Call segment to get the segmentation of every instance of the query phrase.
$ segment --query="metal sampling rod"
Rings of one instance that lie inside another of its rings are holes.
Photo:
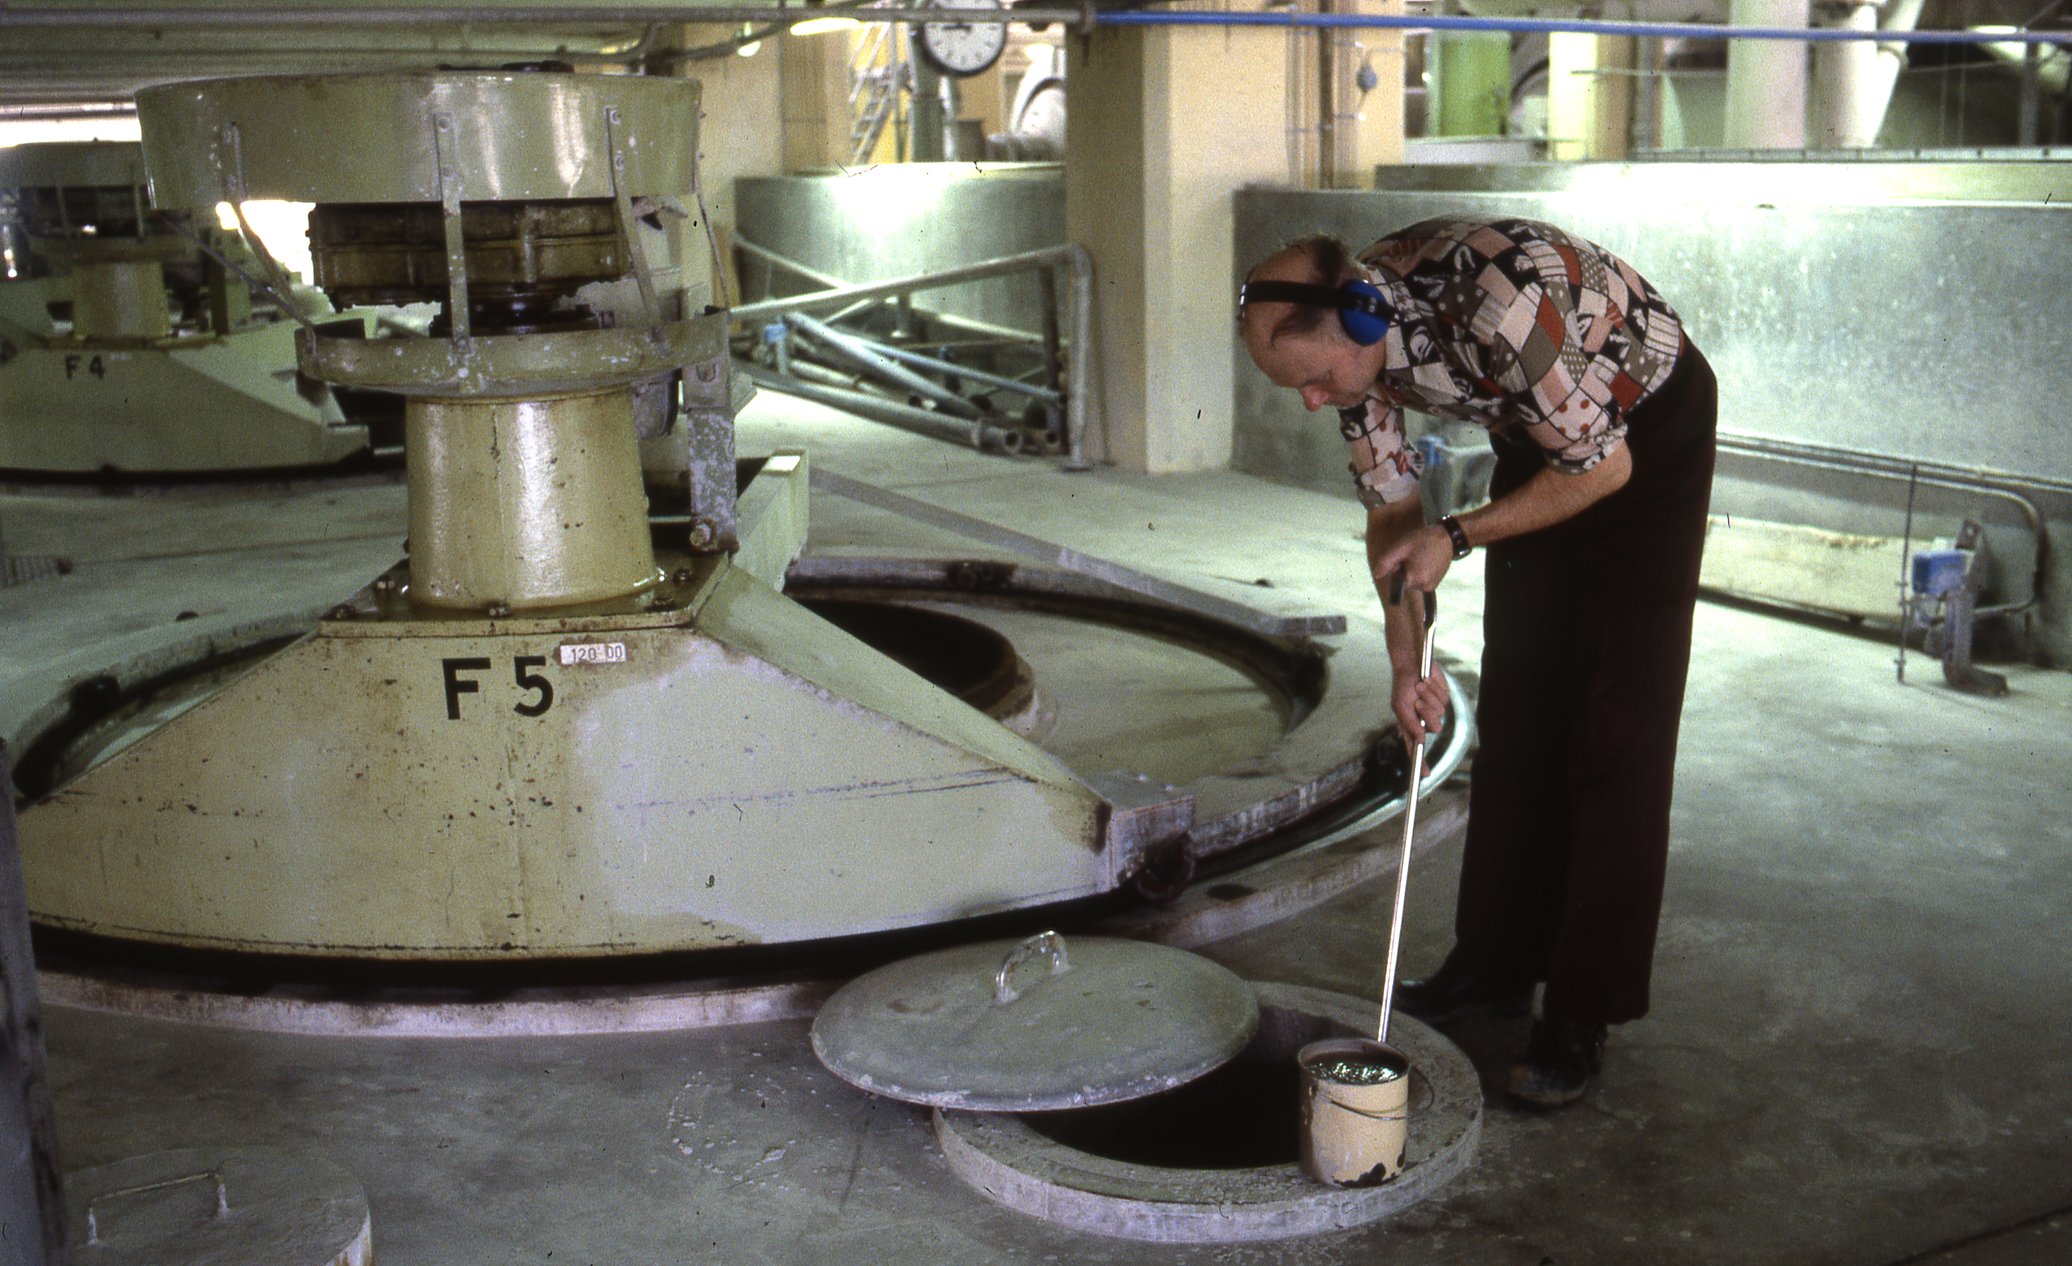
[[[1399,959],[1401,930],[1407,897],[1407,883],[1418,810],[1424,764],[1424,745],[1420,743],[1406,751],[1411,769],[1408,796],[1403,816],[1403,829],[1396,887],[1386,955],[1377,1041],[1387,1043]],[[1424,618],[1419,677],[1420,683],[1431,676],[1433,652],[1433,628],[1436,612],[1436,592],[1423,594]],[[1399,573],[1393,584],[1391,604],[1401,603],[1403,580]]]

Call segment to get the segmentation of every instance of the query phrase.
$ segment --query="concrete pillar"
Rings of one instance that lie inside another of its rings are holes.
[[[957,119],[977,121],[982,135],[990,135],[1006,131],[1009,121],[1007,117],[1009,98],[1006,89],[1004,69],[1007,60],[1004,56],[984,73],[957,81],[958,106]]]
[[[785,35],[775,40],[781,65],[784,168],[792,172],[848,162],[850,155],[850,120],[847,79],[852,43],[847,35],[838,32],[803,36]]]
[[[701,107],[698,170],[706,211],[711,217],[712,236],[708,240],[703,223],[679,223],[676,228],[678,252],[693,303],[737,300],[741,293],[731,246],[735,223],[734,190],[737,178],[783,174],[790,128],[772,128],[771,119],[785,117],[788,104],[778,44],[797,42],[781,38],[769,41],[752,57],[731,55],[684,63],[678,73],[701,82]],[[691,27],[683,39],[687,48],[708,45],[735,34],[739,27]],[[712,285],[713,244],[727,273],[723,288]],[[702,301],[695,289],[701,278],[706,285]],[[824,36],[822,42],[840,42]]]
[[[1781,40],[1731,40],[1728,52],[1727,98],[1724,143],[1727,148],[1802,148],[1806,145],[1807,47],[1800,42]],[[1731,0],[1730,21],[1735,26],[1802,28],[1809,24],[1810,0]]]
[[[1629,38],[1557,32],[1549,36],[1548,132],[1551,157],[1557,161],[1625,159],[1631,148],[1635,78],[1630,72],[1636,64],[1636,41]]]
[[[1262,28],[1100,28],[1073,47],[1066,168],[1067,237],[1092,251],[1095,269],[1099,414],[1105,419],[1105,447],[1097,454],[1127,469],[1156,473],[1227,466],[1232,444],[1234,288],[1232,189],[1251,181],[1278,181],[1285,176],[1288,120],[1286,33]]]

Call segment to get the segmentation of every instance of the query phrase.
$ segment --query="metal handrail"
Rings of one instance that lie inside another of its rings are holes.
[[[1998,499],[2015,505],[2027,521],[2035,542],[2035,559],[2027,596],[2020,601],[1979,607],[1975,613],[1979,617],[2021,614],[2038,605],[2045,581],[2049,543],[2042,512],[2035,501],[2004,483],[2014,477],[1892,457],[1864,451],[1834,448],[1721,429],[1716,442],[1723,451],[1736,452],[1777,462],[1967,492]]]

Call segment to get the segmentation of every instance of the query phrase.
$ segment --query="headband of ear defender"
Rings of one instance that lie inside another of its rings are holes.
[[[1317,284],[1277,281],[1250,282],[1241,287],[1239,302],[1241,307],[1253,302],[1282,302],[1337,310],[1345,332],[1357,345],[1370,346],[1381,341],[1392,323],[1392,313],[1381,291],[1370,282],[1355,278],[1335,287]]]

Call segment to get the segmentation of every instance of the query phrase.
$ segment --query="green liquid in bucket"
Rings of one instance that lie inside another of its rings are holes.
[[[1318,1079],[1346,1085],[1380,1085],[1399,1079],[1404,1075],[1404,1070],[1387,1064],[1347,1058],[1313,1061],[1306,1069]]]

